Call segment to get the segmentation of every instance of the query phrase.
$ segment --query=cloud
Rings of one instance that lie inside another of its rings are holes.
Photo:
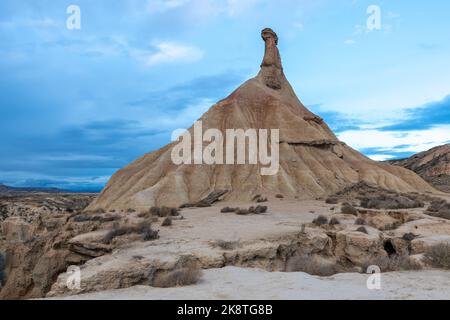
[[[17,117],[25,113],[35,121],[38,114],[43,112],[41,107],[36,112],[36,117],[29,112],[20,112],[15,108],[4,109],[0,122],[3,128],[10,122],[19,127],[16,133],[8,129],[0,141],[0,148],[3,152],[0,163],[0,179],[7,184],[13,184],[17,186],[25,186],[30,183],[34,186],[49,186],[75,190],[88,190],[101,189],[106,179],[96,181],[95,177],[108,177],[117,170],[146,153],[161,147],[170,141],[171,133],[175,129],[188,127],[217,101],[223,98],[245,78],[244,72],[230,71],[221,74],[199,77],[164,89],[151,92],[142,98],[135,101],[116,104],[107,108],[108,114],[91,114],[90,119],[103,119],[101,120],[89,120],[78,123],[68,123],[48,131],[42,128],[34,131],[21,129],[25,125],[18,124]],[[52,122],[47,115],[43,120],[46,127],[51,127]],[[116,109],[126,110],[121,117],[113,113]],[[32,106],[32,101],[27,99],[23,104]],[[36,129],[36,122],[32,128]]]
[[[342,132],[338,134],[339,139],[345,142],[352,147],[355,148],[368,155],[379,155],[381,151],[383,155],[387,155],[398,156],[398,154],[409,155],[427,150],[438,145],[447,144],[450,138],[450,125],[446,125],[442,126],[438,125],[426,130],[394,131],[368,130],[351,130]]]
[[[359,130],[364,123],[360,120],[354,119],[349,115],[338,112],[332,111],[328,111],[322,110],[322,104],[314,104],[308,106],[309,109],[324,119],[325,121],[335,133],[352,130]]]
[[[373,160],[378,161],[382,161],[391,160],[395,157],[393,155],[377,154],[372,154],[368,156]]]
[[[406,109],[404,112],[403,120],[390,125],[379,128],[379,130],[386,131],[394,131],[417,130],[427,130],[438,125],[450,125],[450,95],[439,101],[429,103],[419,107]]]
[[[194,62],[199,60],[203,57],[204,53],[203,51],[195,47],[183,45],[177,43],[171,42],[161,42],[154,45],[156,50],[152,53],[145,57],[145,62],[147,66],[152,66],[163,63],[186,62]]]
[[[352,45],[356,43],[356,41],[352,39],[347,39],[349,40],[346,40],[345,39],[344,44],[348,45]]]

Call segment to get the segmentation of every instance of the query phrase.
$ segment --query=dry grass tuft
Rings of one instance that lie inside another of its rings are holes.
[[[171,226],[172,224],[172,218],[170,217],[166,217],[163,221],[161,225],[163,227]]]
[[[103,239],[103,243],[110,244],[114,238],[125,235],[130,234],[141,234],[144,241],[154,240],[159,238],[159,231],[151,229],[151,223],[146,221],[134,226],[125,226],[117,227],[111,230],[107,233]]]
[[[419,270],[423,267],[412,259],[407,255],[394,255],[390,257],[388,256],[379,256],[368,260],[361,266],[364,274],[370,266],[378,266],[382,272],[405,271],[415,270]]]
[[[450,269],[450,244],[446,244],[442,243],[444,244],[439,244],[434,246],[427,249],[425,253],[425,257],[426,261],[435,267],[440,268],[446,269]]]
[[[355,217],[358,213],[357,209],[355,208],[350,204],[348,203],[346,203],[342,205],[341,209],[341,213],[344,214],[355,215]]]
[[[335,265],[325,261],[321,261],[310,256],[306,255],[298,255],[290,258],[287,263],[286,272],[303,272],[307,273],[311,275],[322,276],[324,277],[329,276],[336,274],[336,269]]]
[[[339,225],[340,223],[340,221],[335,217],[334,217],[330,220],[329,224],[332,225]]]
[[[214,248],[218,248],[217,247],[223,250],[233,250],[241,246],[241,244],[239,240],[233,241],[217,240],[212,243],[212,245]]]
[[[201,269],[197,266],[191,266],[189,267],[180,268],[169,272],[156,278],[153,283],[152,287],[167,288],[185,286],[191,285],[195,284],[199,282],[201,278],[203,273]]]
[[[322,215],[320,215],[320,216],[313,220],[312,223],[319,226],[328,224],[328,218]]]

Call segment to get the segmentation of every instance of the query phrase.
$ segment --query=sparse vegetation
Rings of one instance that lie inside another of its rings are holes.
[[[267,212],[268,208],[267,206],[259,206],[259,205],[255,208],[254,209],[252,213],[257,214],[262,214]]]
[[[154,287],[165,288],[184,286],[192,285],[198,283],[202,276],[202,270],[197,266],[190,266],[188,267],[176,269],[158,277],[154,280],[153,285]]]
[[[355,231],[363,233],[368,234],[368,233],[367,229],[363,226],[360,227]]]
[[[91,222],[89,221],[107,222],[114,221],[120,219],[120,217],[116,215],[107,215],[103,216],[97,215],[78,215],[74,217],[73,216],[73,221],[76,222]]]
[[[250,214],[250,213],[248,209],[238,209],[235,213],[238,215],[246,215]]]
[[[437,268],[450,269],[450,244],[446,243],[444,243],[433,246],[426,250],[425,255],[425,259],[432,265]]]
[[[222,213],[226,213],[233,212],[237,214],[238,215],[260,214],[266,213],[268,209],[268,207],[266,206],[261,206],[259,205],[255,207],[253,206],[252,206],[248,209],[238,208],[234,208],[226,207],[221,210]]]
[[[358,213],[357,209],[352,206],[352,205],[348,203],[344,203],[341,208],[341,213],[345,214],[354,215],[356,216]]]
[[[416,196],[412,195],[407,195],[395,194],[386,192],[386,193],[372,195],[368,196],[364,196],[360,198],[361,202],[361,207],[369,209],[401,209],[420,208],[424,207],[424,203],[422,201],[418,200]]]
[[[411,241],[417,238],[419,236],[412,234],[414,233],[405,233],[402,237],[403,240],[407,241]]]
[[[212,244],[213,247],[217,247],[223,250],[233,250],[241,246],[241,244],[239,240],[234,241],[216,240],[218,241],[214,241]]]
[[[130,234],[138,234],[142,235],[142,240],[147,241],[157,239],[159,238],[159,231],[151,229],[151,223],[146,221],[134,226],[124,226],[115,228],[111,230],[107,233],[103,239],[103,242],[107,244],[111,243],[114,238],[125,235]]]
[[[175,208],[161,207],[162,208],[156,207],[152,207],[146,212],[142,212],[138,214],[138,217],[145,218],[147,218],[151,216],[160,217],[172,217],[179,216],[180,214],[179,209]]]
[[[339,225],[340,223],[340,221],[335,217],[334,217],[330,220],[329,224],[332,225]]]
[[[413,260],[407,255],[394,255],[390,256],[379,256],[372,258],[364,263],[361,267],[364,274],[370,266],[378,266],[382,272],[403,271],[414,270],[418,270],[422,269],[421,265]]]
[[[163,227],[171,226],[172,224],[172,218],[170,217],[166,217],[163,221],[161,225]]]
[[[366,225],[366,220],[364,218],[360,217],[359,217],[355,220],[355,224],[358,225],[362,225],[360,226]]]
[[[325,276],[323,277],[330,276],[336,274],[336,265],[324,260],[316,259],[313,257],[306,255],[297,255],[292,257],[288,260],[287,265],[286,272],[304,272],[312,275],[321,276]]]
[[[282,199],[285,197],[281,194],[277,194],[274,196],[278,199]]]
[[[267,197],[258,197],[260,198],[256,199],[256,202],[259,203],[267,202],[268,201]]]
[[[335,197],[329,197],[324,201],[328,204],[337,204],[339,203],[339,199]]]
[[[444,200],[433,200],[427,209],[425,213],[431,216],[442,218],[450,220],[450,203],[449,203]]]
[[[314,219],[312,223],[319,226],[323,225],[328,224],[328,218],[322,215],[320,215],[320,216],[315,219]]]

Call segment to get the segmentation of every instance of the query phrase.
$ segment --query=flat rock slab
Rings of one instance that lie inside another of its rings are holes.
[[[83,300],[94,299],[100,299],[113,300],[117,299],[156,300],[174,299],[175,300],[196,299],[214,300],[219,299],[223,300],[278,299],[294,300],[312,299],[316,300],[329,299],[337,299],[341,300],[354,299],[360,300],[407,299],[450,299],[450,271],[442,271],[438,270],[398,272],[381,274],[381,290],[368,290],[366,284],[369,275],[361,274],[341,274],[326,278],[315,277],[304,273],[292,273],[268,272],[257,269],[249,269],[233,267],[227,267],[220,269],[212,269],[204,271],[204,275],[200,283],[192,286],[164,289],[145,286],[137,286],[125,289],[106,291],[62,298]]]

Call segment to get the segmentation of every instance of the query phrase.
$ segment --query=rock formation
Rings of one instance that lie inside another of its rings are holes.
[[[436,188],[445,192],[450,192],[450,144],[436,147],[424,152],[419,153],[409,158],[400,160],[388,161],[389,164],[398,165],[411,170],[418,174]]]
[[[264,29],[262,35],[265,45],[265,53],[259,74],[243,84],[229,96],[216,104],[200,118],[204,129],[215,128],[223,132],[227,129],[280,129],[279,154],[280,166],[277,174],[269,176],[260,175],[261,165],[191,164],[175,165],[171,158],[171,153],[177,142],[172,143],[159,150],[145,155],[131,164],[114,174],[98,198],[89,206],[89,210],[102,209],[126,210],[130,208],[140,211],[148,210],[151,206],[178,206],[199,201],[215,191],[226,190],[225,200],[249,200],[259,193],[270,198],[277,194],[281,194],[288,198],[296,198],[301,199],[325,196],[362,181],[387,189],[402,192],[435,190],[413,172],[399,167],[372,161],[338,140],[323,120],[311,112],[300,102],[284,74],[280,56],[277,46],[278,36],[270,29]],[[187,130],[193,135],[194,126]]]

